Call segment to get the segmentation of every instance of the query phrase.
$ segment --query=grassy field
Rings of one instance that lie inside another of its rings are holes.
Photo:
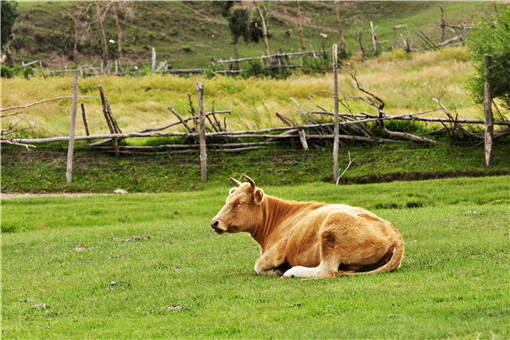
[[[229,187],[225,185],[201,192],[157,194],[104,195],[75,198],[53,197],[2,200],[2,227],[7,227],[2,236],[2,335],[8,338],[144,338],[165,337],[192,338],[210,337],[267,338],[467,338],[503,339],[509,337],[508,244],[510,221],[509,176],[478,179],[463,178],[416,182],[340,186],[318,183],[295,186],[264,186],[266,193],[289,199],[343,202],[368,208],[394,223],[406,240],[406,254],[400,271],[372,276],[311,281],[284,280],[256,275],[252,269],[259,252],[256,244],[245,234],[218,236],[210,230],[209,221],[221,207]],[[400,206],[415,198],[428,200],[427,206],[410,209],[386,209],[388,202]],[[33,308],[39,304],[47,304],[46,308]]]
[[[199,154],[149,153],[145,155],[126,155],[116,158],[111,154],[88,150],[81,145],[74,154],[73,183],[65,184],[67,146],[63,145],[52,145],[29,151],[15,147],[3,147],[1,163],[2,171],[1,191],[5,193],[72,192],[111,192],[119,187],[132,192],[167,192],[200,190],[223,185],[228,176],[240,177],[242,173],[249,174],[262,185],[293,185],[320,181],[333,183],[332,156],[332,147],[315,148],[307,152],[301,152],[299,145],[293,146],[270,147],[259,150],[236,154],[208,153],[208,182],[200,182]],[[378,145],[374,144],[342,143],[339,154],[339,165],[342,170],[349,164],[348,151],[354,161],[341,179],[341,183],[361,183],[463,176],[480,176],[510,174],[510,155],[507,151],[508,139],[498,141],[494,146],[494,166],[490,170],[484,167],[483,146],[456,142],[443,137],[436,146],[425,146],[405,141]],[[134,178],[132,169],[136,170],[138,181]]]
[[[79,95],[98,96],[97,86],[102,84],[111,104],[114,115],[123,131],[136,131],[150,127],[162,126],[177,120],[166,108],[170,105],[183,116],[189,116],[188,92],[192,94],[196,105],[196,82],[203,82],[205,89],[205,109],[210,111],[213,101],[217,110],[233,110],[232,116],[228,116],[228,129],[263,128],[284,125],[276,116],[275,111],[301,121],[297,108],[290,98],[295,98],[305,110],[318,110],[308,98],[311,94],[318,103],[333,111],[334,102],[330,95],[322,90],[333,91],[333,75],[329,73],[324,75],[295,75],[285,80],[257,78],[244,79],[219,76],[209,80],[201,76],[185,77],[153,75],[133,78],[125,77],[121,78],[107,76],[86,78],[79,81]],[[420,111],[438,107],[431,99],[436,96],[453,113],[458,113],[459,117],[483,118],[483,107],[474,102],[467,88],[467,83],[472,71],[468,51],[462,46],[435,51],[405,55],[388,53],[366,61],[351,60],[351,65],[356,69],[362,86],[375,93],[387,103],[385,109],[388,114],[400,114]],[[37,101],[71,94],[71,78],[49,78],[38,77],[28,80],[22,78],[2,79],[2,107],[26,104]],[[70,99],[31,107],[25,111],[27,118],[22,124],[36,128],[21,133],[25,136],[44,136],[67,135],[69,126]],[[106,133],[107,129],[98,99],[84,99],[90,129],[93,134]],[[348,75],[341,72],[339,81],[342,95],[359,95]],[[353,113],[362,111],[374,113],[374,109],[358,102],[351,102]],[[77,120],[77,134],[84,135],[84,129],[82,119]],[[3,125],[17,120],[18,116],[3,118]],[[441,111],[428,115],[445,116]]]
[[[121,11],[120,24],[122,30],[125,61],[150,64],[150,49],[154,46],[158,53],[158,60],[167,60],[176,68],[207,67],[211,57],[217,59],[231,56],[233,49],[232,40],[226,19],[221,16],[219,8],[211,2],[137,2],[123,5],[126,11]],[[476,24],[480,18],[489,18],[495,16],[495,2],[395,2],[385,1],[381,2],[346,2],[341,4],[341,17],[344,22],[344,33],[350,53],[358,53],[359,47],[357,39],[360,28],[364,27],[365,46],[370,47],[369,22],[373,20],[381,50],[386,50],[393,44],[394,34],[393,24],[406,25],[398,31],[407,37],[407,28],[414,37],[414,44],[420,48],[423,44],[414,32],[422,31],[435,41],[440,40],[440,6],[444,8],[448,24]],[[50,64],[69,64],[73,56],[74,33],[72,17],[86,9],[87,4],[68,2],[46,2],[20,1],[19,7],[21,16],[15,29],[16,43],[20,48],[14,58],[22,60],[42,58]],[[297,22],[297,2],[264,2],[267,11],[267,24],[270,35],[269,45],[271,52],[281,47],[288,51],[300,50]],[[301,5],[306,49],[312,44],[315,49],[320,49],[323,42],[320,33],[328,34],[323,44],[329,46],[338,41],[338,35],[333,2],[304,1]],[[98,28],[94,21],[96,13],[93,5],[81,25],[91,24],[86,33],[80,35],[81,39],[77,61],[98,60],[102,57]],[[257,56],[263,53],[263,41],[257,43],[239,43],[239,56]],[[117,30],[110,10],[105,18],[106,39],[117,41]],[[109,45],[110,55],[115,54],[117,47],[116,43]],[[447,31],[447,39],[453,36],[451,32]],[[286,35],[288,29],[292,30],[291,36]]]

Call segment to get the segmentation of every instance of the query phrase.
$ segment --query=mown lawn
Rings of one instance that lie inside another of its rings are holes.
[[[47,197],[2,200],[2,335],[6,338],[143,338],[166,337],[191,338],[203,337],[276,338],[490,338],[509,338],[510,307],[508,286],[510,210],[510,176],[471,179],[465,178],[413,182],[337,186],[321,183],[279,187],[264,187],[266,193],[289,199],[341,202],[367,207],[394,223],[404,236],[406,243],[406,254],[400,271],[372,276],[323,280],[283,280],[255,275],[253,268],[259,249],[247,234],[219,236],[210,231],[209,220],[223,204],[228,185],[199,192],[156,194],[103,195],[75,198]],[[420,208],[386,209],[393,206],[406,207],[410,201],[424,202]],[[48,308],[35,309],[34,305],[46,303]]]

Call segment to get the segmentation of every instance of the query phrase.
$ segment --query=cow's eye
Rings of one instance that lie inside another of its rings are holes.
[[[238,207],[244,204],[245,203],[241,201],[237,201],[239,202],[236,202],[235,207]]]

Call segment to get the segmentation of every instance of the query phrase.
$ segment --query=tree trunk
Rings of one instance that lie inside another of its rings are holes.
[[[95,1],[96,7],[96,11],[98,24],[100,29],[100,33],[103,49],[103,59],[105,63],[106,64],[108,60],[108,54],[107,50],[106,39],[103,24],[101,17],[101,13],[100,9],[99,2],[98,0]]]
[[[366,57],[367,55],[365,49],[363,45],[363,32],[364,30],[362,26],[361,30],[358,35],[358,39],[360,47],[361,52],[363,57]]]
[[[122,59],[122,35],[120,27],[117,9],[115,3],[112,7],[114,15],[116,25],[117,29],[117,33],[118,51],[118,59]]]
[[[74,61],[76,64],[77,60],[78,52],[77,45],[78,47],[79,31],[78,27],[79,23],[79,19],[75,17],[73,17],[74,34],[73,53]]]
[[[301,11],[300,1],[297,1],[297,8],[298,24],[298,28],[300,39],[301,47],[302,51],[305,51],[306,49],[303,34],[302,22]]]
[[[261,21],[263,37],[264,45],[264,51],[265,55],[269,55],[269,50],[267,34],[267,29],[264,16],[263,15],[259,2],[255,2]]]
[[[441,29],[441,42],[444,42],[445,40],[445,29],[446,25],[444,15],[444,11],[442,7],[440,7],[441,15],[441,21],[440,25]]]
[[[335,5],[336,18],[338,29],[342,57],[345,57],[347,54],[347,50],[346,43],[344,38],[342,26],[342,22],[340,19],[340,13],[339,8],[340,4],[338,0],[337,2],[336,0]]]
[[[370,32],[372,40],[373,46],[373,52],[376,57],[379,53],[378,48],[377,37],[375,33],[375,29],[371,20],[370,23]]]

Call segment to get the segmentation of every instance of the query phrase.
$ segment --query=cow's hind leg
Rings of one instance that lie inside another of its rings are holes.
[[[352,249],[347,246],[346,242],[356,243],[349,239],[349,229],[356,229],[360,222],[357,216],[344,212],[337,212],[329,215],[320,231],[320,255],[321,261],[319,265],[315,267],[308,267],[296,266],[291,268],[283,274],[282,278],[296,277],[323,278],[334,277],[344,275],[339,270],[340,263],[352,263],[351,258]]]
[[[323,278],[334,277],[338,275],[338,269],[340,262],[338,251],[336,244],[337,243],[335,233],[331,231],[323,231],[320,236],[320,251],[321,261],[319,265],[315,267],[311,267],[295,266],[286,271],[281,278],[290,278],[294,277],[309,278],[314,278],[318,279]]]

